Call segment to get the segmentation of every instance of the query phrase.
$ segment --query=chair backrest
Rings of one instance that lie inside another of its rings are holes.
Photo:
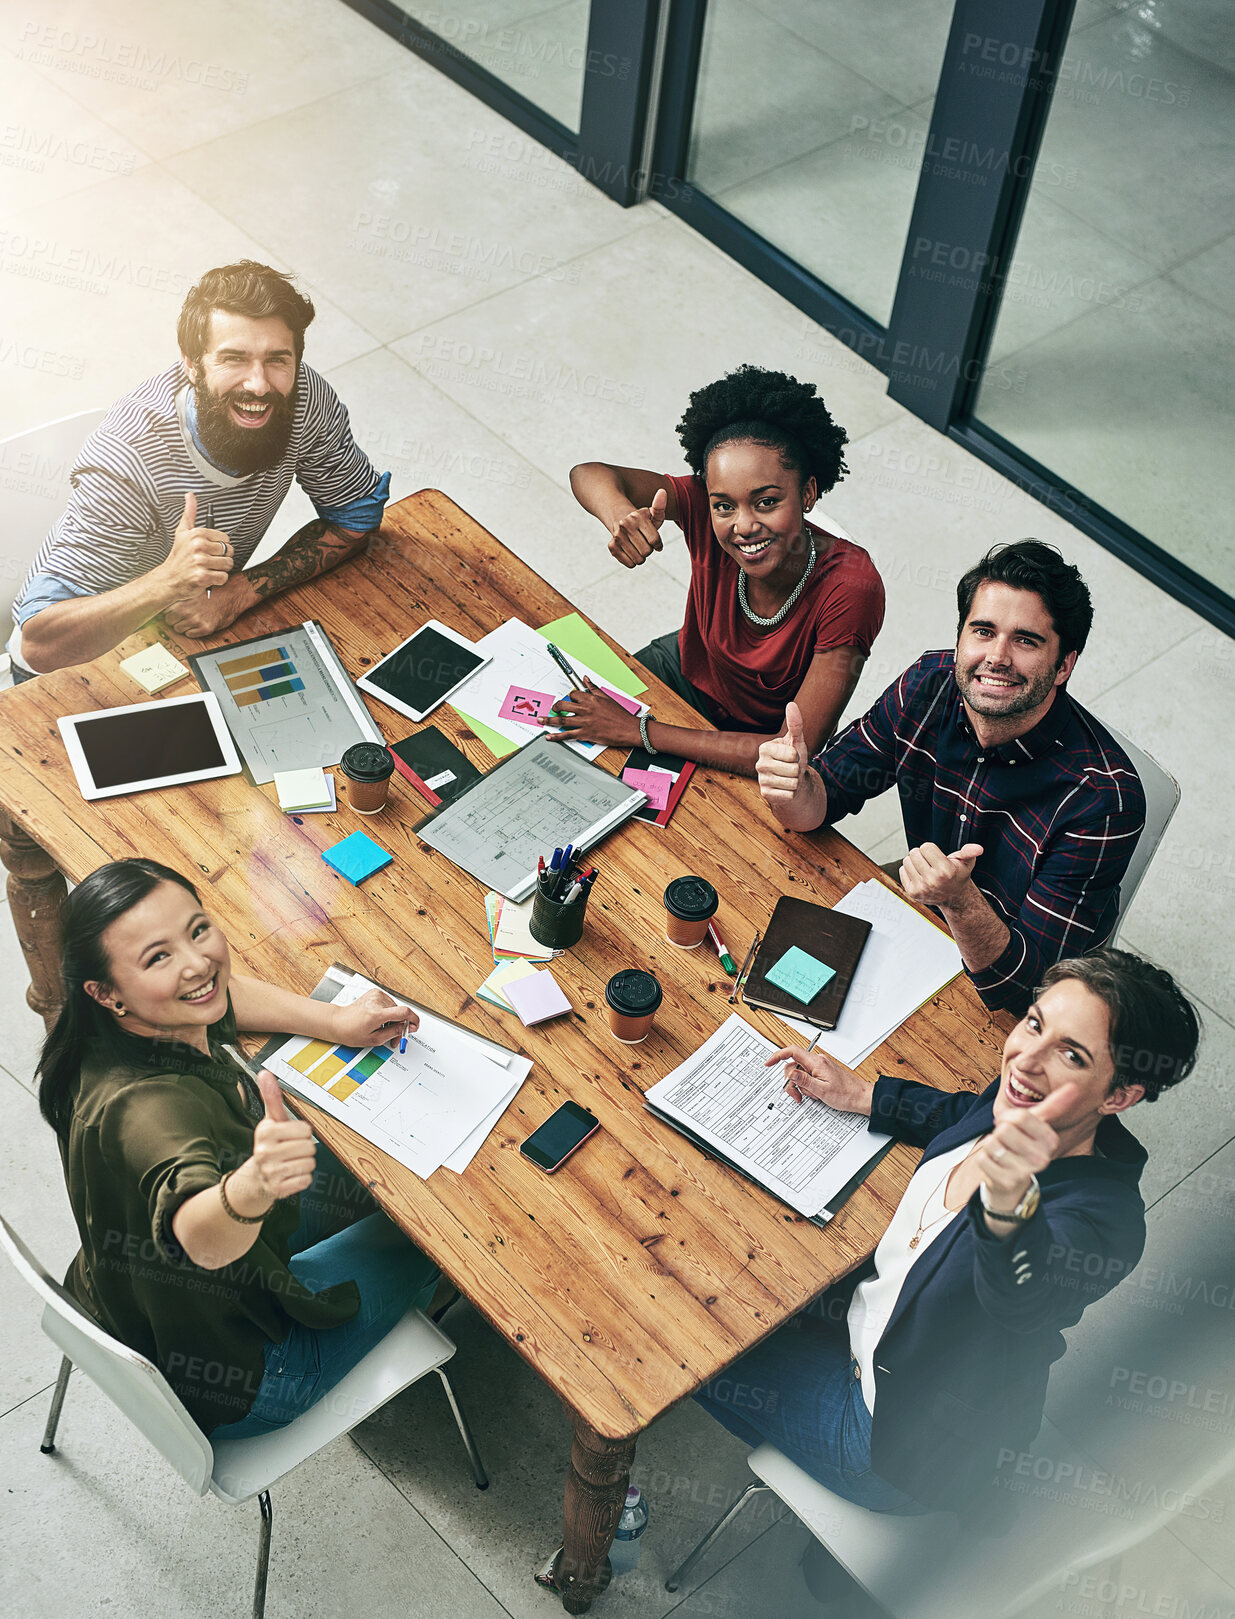
[[[70,471],[87,436],[100,424],[107,412],[102,408],[76,413],[0,441],[0,643],[8,639],[12,604],[41,544],[68,501]]]
[[[1127,754],[1140,778],[1146,801],[1145,824],[1120,888],[1120,902],[1114,937],[1118,934],[1141,882],[1180,800],[1180,787],[1173,777],[1148,754],[1104,720],[1103,726],[1113,739]]]
[[[71,1361],[80,1368],[144,1435],[199,1495],[208,1490],[213,1464],[212,1445],[151,1361],[110,1335],[87,1316],[61,1285],[54,1281],[4,1219],[0,1218],[0,1246],[44,1304],[42,1329]]]

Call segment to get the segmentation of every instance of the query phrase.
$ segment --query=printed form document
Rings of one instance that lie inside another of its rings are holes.
[[[841,1112],[809,1098],[798,1105],[784,1091],[784,1065],[767,1068],[764,1063],[778,1047],[734,1012],[691,1057],[645,1093],[651,1111],[681,1126],[799,1213],[812,1218],[878,1154],[891,1137],[869,1129],[867,1116]]]

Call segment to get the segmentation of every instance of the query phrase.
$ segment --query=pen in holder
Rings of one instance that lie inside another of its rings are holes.
[[[547,893],[544,879],[538,879],[529,927],[532,936],[539,944],[556,949],[566,949],[578,943],[582,935],[590,885],[584,885],[577,898],[569,902],[554,899]]]

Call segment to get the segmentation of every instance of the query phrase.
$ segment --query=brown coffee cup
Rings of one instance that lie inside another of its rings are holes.
[[[705,879],[692,875],[675,878],[664,891],[664,903],[666,910],[666,939],[679,948],[690,949],[697,948],[706,936],[709,921],[716,913],[718,906],[718,895],[713,885]]]
[[[381,745],[369,742],[360,742],[349,747],[343,755],[339,768],[344,783],[347,801],[350,808],[360,814],[376,814],[384,808],[387,800],[390,779],[394,768],[393,759],[388,749]]]
[[[640,969],[626,968],[613,975],[606,985],[605,996],[611,1031],[616,1039],[625,1044],[639,1044],[646,1038],[651,1029],[655,1014],[663,999],[663,990],[653,975]]]

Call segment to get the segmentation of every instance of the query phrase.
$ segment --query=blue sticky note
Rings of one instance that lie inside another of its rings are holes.
[[[773,984],[804,1004],[808,1004],[835,975],[835,970],[821,962],[798,947],[793,945],[766,974],[767,981]]]
[[[358,884],[391,862],[394,857],[361,831],[356,831],[341,841],[322,852],[322,860],[354,884]]]

